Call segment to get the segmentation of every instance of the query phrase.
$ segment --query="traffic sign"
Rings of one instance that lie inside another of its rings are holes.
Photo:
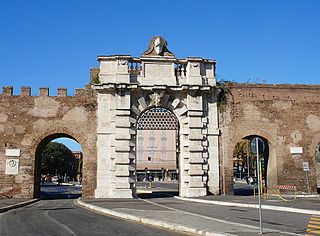
[[[250,142],[250,149],[252,153],[257,154],[257,139],[258,141],[258,151],[259,153],[263,153],[265,149],[265,145],[264,141],[260,138],[258,137],[254,137],[256,138],[252,138]]]
[[[308,162],[303,162],[303,169],[305,172],[310,171],[309,164]]]

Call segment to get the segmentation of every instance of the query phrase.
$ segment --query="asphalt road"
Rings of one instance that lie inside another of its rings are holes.
[[[41,187],[42,195],[51,200],[43,200],[32,205],[0,214],[0,236],[39,235],[156,235],[184,235],[179,233],[168,231],[139,224],[133,222],[98,214],[81,208],[74,204],[72,199],[52,199],[55,198],[76,198],[81,195],[81,187],[73,186],[60,186],[49,184],[49,185]],[[202,216],[225,221],[259,227],[258,209],[244,208],[202,204],[182,201],[174,198],[169,197],[171,192],[160,192],[142,196],[149,202],[165,208],[163,209],[171,208],[182,212],[199,215],[200,222]],[[311,216],[309,215],[276,211],[262,210],[263,228],[287,232],[294,234],[304,235]],[[171,189],[175,193],[173,186],[160,183],[157,187]],[[240,231],[238,235],[243,235]]]
[[[55,200],[42,200],[34,204],[4,213],[0,214],[0,235],[3,236],[55,236],[64,236],[75,235],[79,236],[120,235],[150,235],[154,236],[167,235],[187,235],[152,227],[100,214],[81,208],[74,204],[73,199],[57,199]]]

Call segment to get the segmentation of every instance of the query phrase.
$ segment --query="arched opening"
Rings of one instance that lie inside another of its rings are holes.
[[[34,197],[47,198],[51,199],[56,198],[76,198],[82,195],[82,176],[83,154],[81,146],[77,141],[77,140],[69,135],[59,133],[50,135],[43,139],[37,146],[35,156],[35,166]]]
[[[316,169],[317,185],[317,193],[320,193],[320,145],[319,143],[316,147],[316,151],[315,160]]]
[[[174,114],[166,108],[160,107],[153,107],[142,113],[138,119],[136,127],[137,128],[136,149],[136,189],[140,197],[160,197],[179,195],[179,160],[178,155],[179,145],[178,136],[179,127],[178,120]]]
[[[233,183],[234,195],[252,195],[256,192],[258,182],[257,167],[257,160],[256,155],[251,152],[250,147],[250,141],[254,138],[258,137],[263,141],[264,145],[264,151],[259,154],[261,172],[260,176],[261,178],[262,190],[267,188],[268,179],[267,179],[269,155],[269,147],[267,139],[260,136],[255,135],[251,135],[245,137],[235,145],[233,152]]]

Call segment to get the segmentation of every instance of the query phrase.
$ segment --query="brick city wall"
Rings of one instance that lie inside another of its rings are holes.
[[[282,184],[289,184],[296,185],[299,191],[307,190],[305,175],[302,166],[302,161],[308,161],[310,165],[309,178],[312,192],[316,192],[317,182],[315,154],[316,147],[320,142],[320,86],[296,85],[266,85],[244,84],[232,84],[229,86],[230,92],[226,105],[220,107],[219,125],[221,130],[220,145],[220,155],[221,187],[222,193],[231,192],[233,185],[233,161],[232,155],[234,147],[242,138],[257,135],[266,139],[269,147],[269,157],[267,179],[269,187]],[[20,95],[13,95],[13,87],[4,87],[0,99],[0,194],[11,197],[24,198],[31,198],[37,195],[39,190],[36,175],[36,163],[43,147],[52,140],[59,137],[69,137],[75,139],[81,144],[84,156],[83,177],[83,195],[87,197],[93,197],[96,186],[96,145],[97,141],[96,130],[97,119],[96,115],[97,101],[95,92],[89,88],[76,90],[75,96],[68,96],[66,89],[58,89],[57,96],[49,96],[49,90],[45,88],[40,89],[39,96],[31,96],[31,88],[22,86]],[[5,150],[11,148],[21,149],[19,175],[5,175]],[[290,147],[303,147],[303,154],[290,154]]]
[[[320,86],[310,85],[271,85],[249,84],[231,84],[226,86],[230,91],[227,101],[227,105],[221,105],[220,110],[219,124],[221,131],[220,147],[221,181],[221,188],[222,192],[227,193],[231,191],[233,186],[233,151],[236,144],[243,138],[253,135],[259,136],[267,140],[269,148],[269,158],[267,170],[267,181],[268,187],[283,184],[288,184],[298,186],[298,191],[307,192],[307,185],[302,162],[305,161],[309,162],[310,167],[309,178],[312,192],[317,192],[316,158],[315,157],[316,147],[320,142]],[[303,154],[292,154],[289,147],[302,147]]]
[[[39,171],[39,165],[39,158],[43,149],[46,144],[56,138],[63,137],[67,137],[77,140],[82,147],[83,151],[83,195],[89,197],[93,197],[96,184],[95,174],[96,172],[96,126],[97,120],[96,115],[97,101],[95,92],[87,86],[85,89],[76,89],[74,96],[67,96],[67,89],[58,89],[57,96],[49,96],[49,88],[41,88],[39,92],[39,96],[31,96],[31,91],[30,87],[21,87],[21,95],[13,95],[13,87],[3,87],[3,91],[0,97],[0,195],[9,197],[22,198],[28,198],[37,197],[39,190]],[[5,175],[5,163],[8,158],[5,154],[5,149],[21,149],[21,156],[18,158],[20,163],[19,168],[19,173],[16,175]]]

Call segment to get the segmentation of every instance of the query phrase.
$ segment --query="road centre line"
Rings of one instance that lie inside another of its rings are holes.
[[[51,220],[58,225],[67,231],[66,234],[74,235],[78,235],[73,231],[67,226],[63,224],[62,224],[56,220],[48,214],[49,210],[46,210],[44,214]]]

